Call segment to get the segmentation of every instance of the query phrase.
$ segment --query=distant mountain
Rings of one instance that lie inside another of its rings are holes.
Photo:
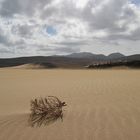
[[[82,52],[80,53],[73,53],[69,55],[65,56],[71,58],[87,58],[99,60],[105,60],[112,59],[116,59],[121,58],[126,56],[120,53],[113,53],[107,56],[106,56],[102,54],[95,54],[87,52]]]
[[[136,54],[136,55],[127,56],[127,60],[130,61],[134,60],[134,61],[138,60],[136,61],[140,61],[140,54]]]
[[[88,64],[95,62],[91,59],[90,59],[80,58],[82,59],[76,58],[71,58],[63,56],[45,56],[47,57],[39,56],[34,56],[32,57],[28,57],[12,58],[4,59],[0,59],[0,67],[9,67],[22,65],[27,64],[36,64],[36,65],[38,64],[42,66],[44,65],[45,67],[50,68],[54,67],[57,68],[81,68]]]
[[[113,53],[107,56],[109,59],[117,59],[125,57],[123,54],[119,53]]]
[[[135,66],[139,67],[140,58],[140,54],[128,56],[124,56],[123,54],[118,53],[114,53],[107,56],[100,54],[94,54],[86,52],[82,52],[80,53],[74,53],[69,55],[63,56],[40,56],[26,57],[14,58],[0,59],[0,67],[7,67],[18,66],[27,64],[31,64],[31,66],[33,66],[45,68],[85,68],[85,66],[97,64],[111,64],[109,63],[117,64],[115,63],[120,64],[121,61],[121,65],[125,64],[129,64],[125,62],[131,62],[131,64],[135,62]]]
[[[82,59],[80,58],[87,59],[91,59],[96,61],[97,60],[106,60],[106,56],[102,54],[95,54],[87,52],[83,52],[79,53],[73,53],[69,55],[64,56],[70,58],[77,58]]]
[[[94,54],[87,52],[82,52],[80,53],[73,53],[69,55],[66,55],[66,57],[73,58],[92,58]]]

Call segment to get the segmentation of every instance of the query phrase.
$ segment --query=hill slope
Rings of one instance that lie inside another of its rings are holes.
[[[14,58],[0,59],[0,67],[7,67],[23,65],[27,64],[38,65],[42,68],[83,68],[88,65],[94,64],[107,63],[107,62],[115,64],[116,62],[120,62],[125,63],[126,61],[128,62],[135,63],[133,62],[137,61],[137,64],[135,65],[139,66],[140,64],[139,65],[140,58],[140,54],[128,56],[125,56],[119,53],[114,53],[107,56],[100,54],[99,55],[85,52],[81,52],[83,53],[76,53],[64,56],[40,56],[26,57]]]

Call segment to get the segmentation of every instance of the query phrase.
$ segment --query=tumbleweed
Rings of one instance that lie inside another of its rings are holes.
[[[63,119],[63,114],[62,107],[67,105],[66,104],[65,102],[61,102],[57,97],[53,96],[49,96],[43,99],[44,98],[42,98],[31,100],[31,113],[29,119],[29,124],[32,126],[41,126],[43,124],[45,125],[56,120],[60,118],[61,119]]]

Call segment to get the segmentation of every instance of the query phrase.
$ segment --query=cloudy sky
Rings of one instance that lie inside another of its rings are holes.
[[[140,0],[0,0],[0,57],[14,57],[36,55],[50,55],[67,54],[75,52],[91,52],[96,54],[100,54],[102,53],[107,55],[113,52],[119,52],[127,55],[134,54],[140,54]]]

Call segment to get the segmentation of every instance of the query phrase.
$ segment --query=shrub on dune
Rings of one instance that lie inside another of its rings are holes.
[[[29,124],[32,126],[41,126],[43,124],[45,125],[56,120],[60,118],[61,119],[63,119],[63,114],[62,107],[67,105],[66,104],[65,102],[61,102],[57,97],[53,96],[49,96],[43,99],[42,98],[31,100],[31,112],[29,120]]]

